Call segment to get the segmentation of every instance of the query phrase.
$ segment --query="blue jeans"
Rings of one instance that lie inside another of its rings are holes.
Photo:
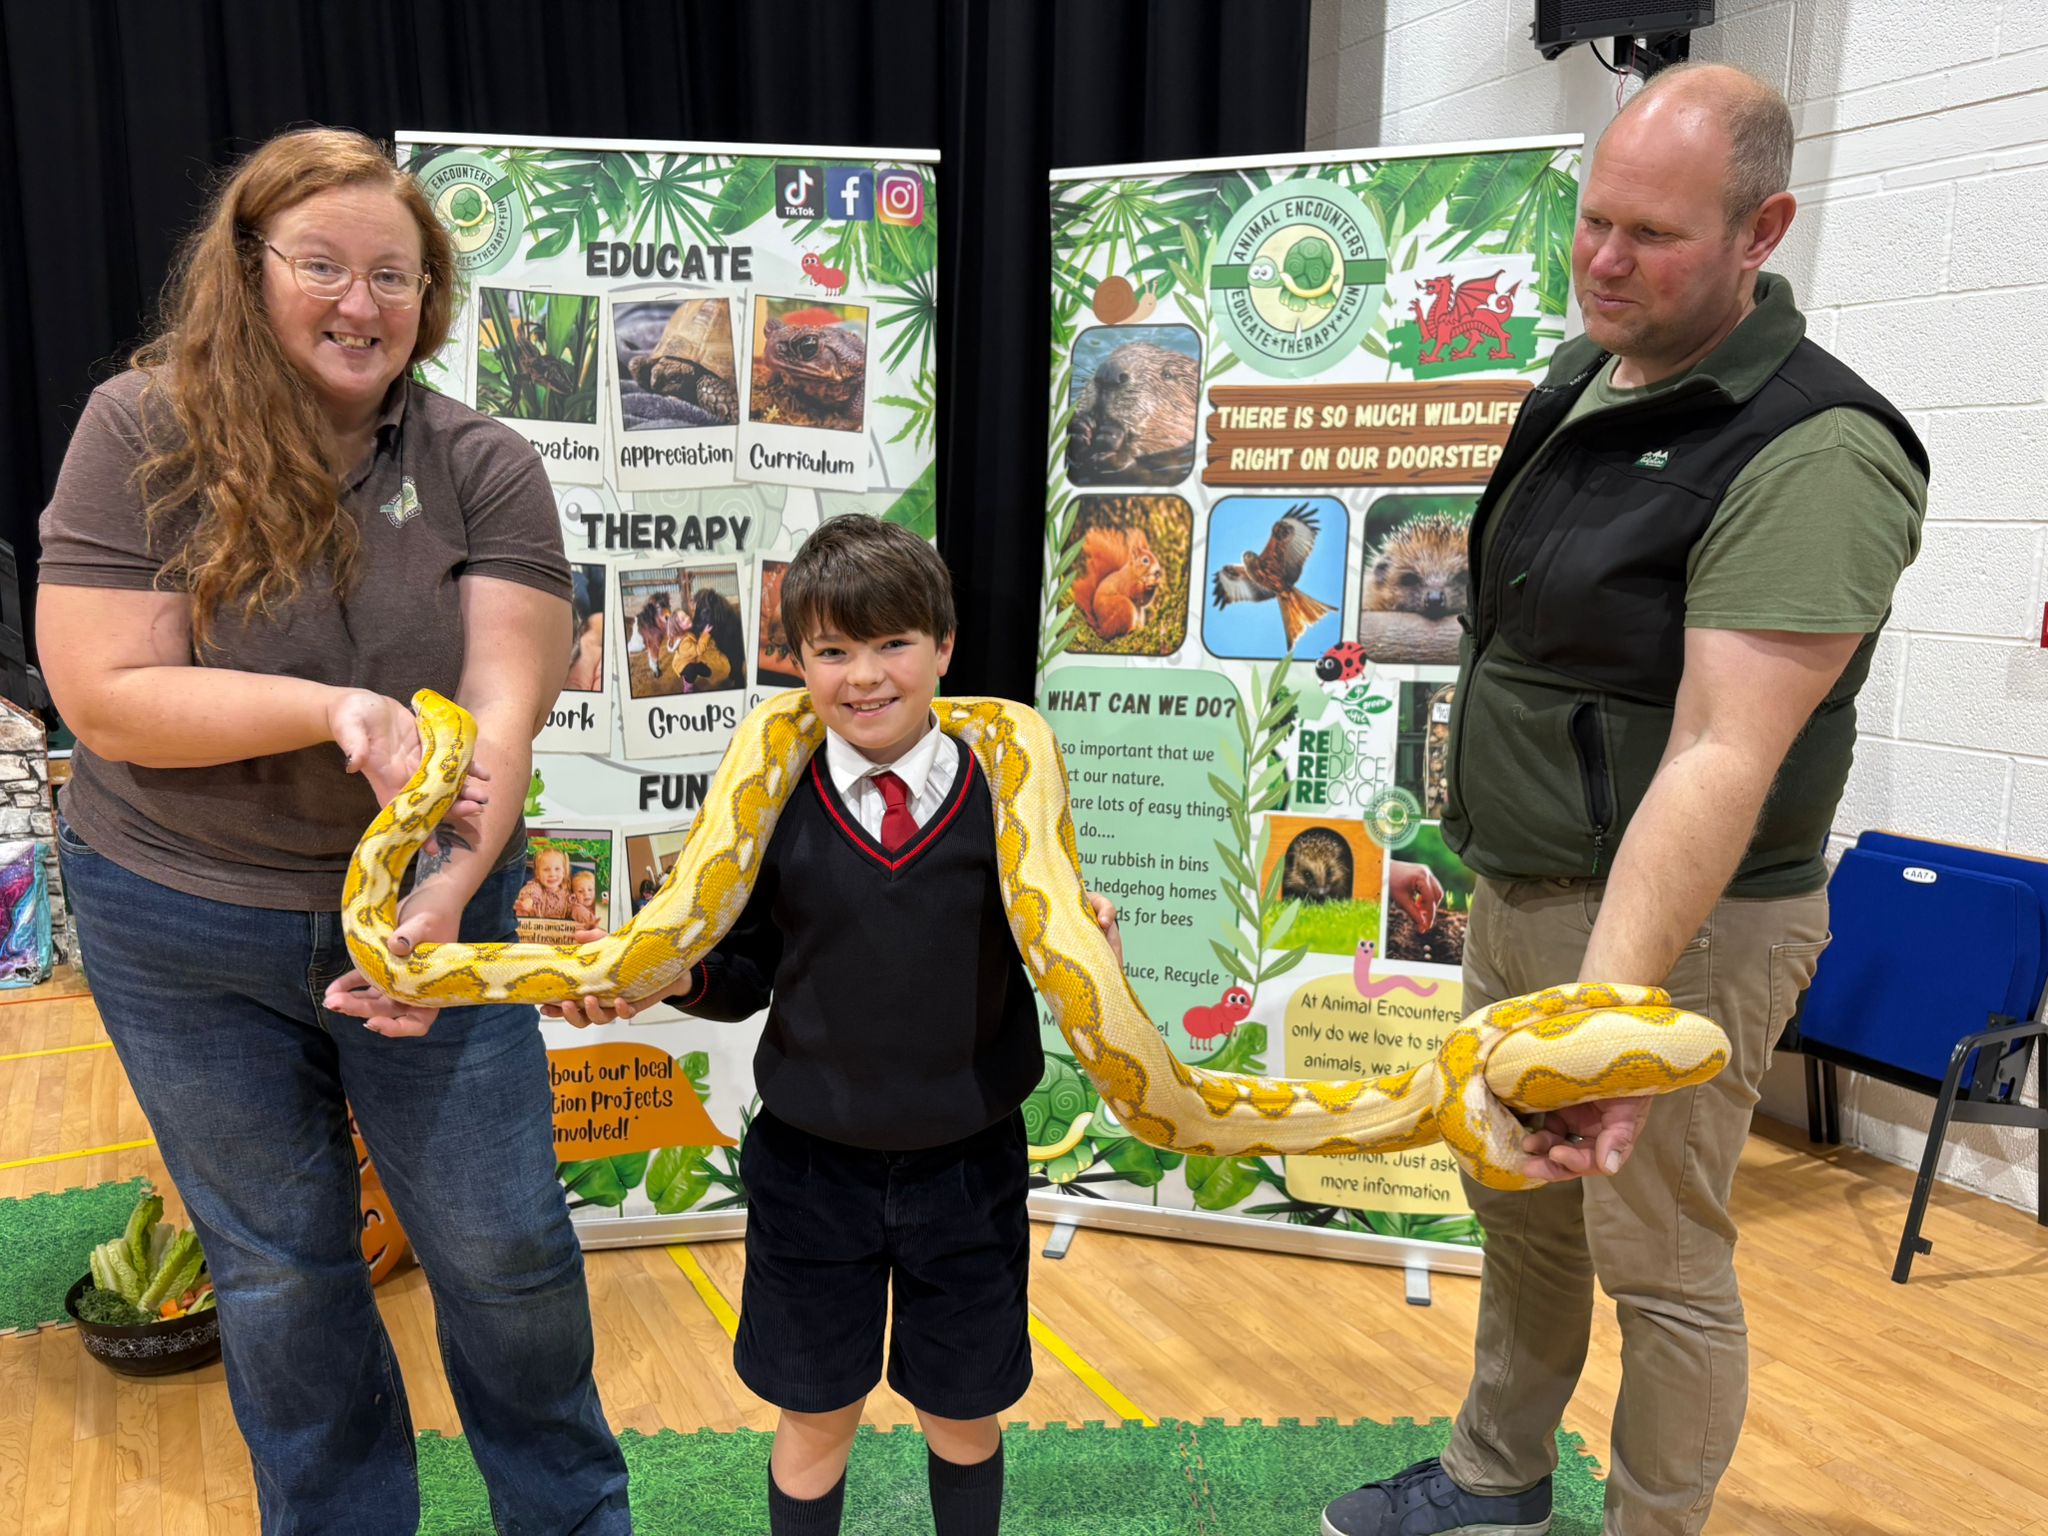
[[[351,967],[337,915],[241,907],[176,892],[97,855],[60,818],[59,853],[88,979],[105,1024],[202,1243],[219,1302],[226,1380],[255,1471],[264,1536],[410,1536],[420,1521],[413,1432],[403,1386],[361,1254],[358,1177],[346,1110],[355,1117],[432,1291],[443,1361],[500,1533],[628,1533],[627,1470],[592,1381],[593,1343],[582,1256],[555,1173],[551,1087],[535,1009],[525,1005],[448,1009],[425,1038],[387,1039],[320,1005],[327,983]],[[462,939],[513,938],[512,903],[524,869],[515,863],[490,876],[463,915]]]

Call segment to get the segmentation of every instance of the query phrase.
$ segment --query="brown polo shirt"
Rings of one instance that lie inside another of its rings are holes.
[[[238,613],[223,610],[214,623],[217,645],[204,664],[369,689],[406,701],[423,686],[453,698],[465,657],[457,581],[466,573],[510,580],[567,598],[571,589],[556,504],[541,461],[530,445],[504,425],[408,380],[399,381],[376,431],[374,450],[343,486],[343,502],[363,533],[355,590],[338,602],[323,572],[308,572],[300,599],[274,619],[241,624]],[[164,886],[237,905],[305,911],[337,910],[348,856],[379,809],[367,781],[345,771],[341,751],[329,744],[204,768],[153,769],[109,761],[79,746],[60,803],[65,817],[93,850]],[[151,541],[133,474],[144,453],[142,374],[131,370],[95,389],[72,438],[52,500],[41,516],[38,579],[44,585],[149,590],[198,513],[166,519]],[[169,412],[152,402],[152,427]]]

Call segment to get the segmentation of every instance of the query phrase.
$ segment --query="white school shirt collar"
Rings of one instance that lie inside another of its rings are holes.
[[[944,795],[957,775],[957,752],[940,750],[950,747],[950,738],[939,728],[935,713],[928,712],[928,729],[913,748],[892,764],[876,764],[829,727],[826,738],[827,767],[837,791],[849,804],[860,781],[883,771],[893,772],[905,783],[912,811],[921,823],[926,818],[919,814],[920,803]],[[878,796],[880,789],[870,786]]]

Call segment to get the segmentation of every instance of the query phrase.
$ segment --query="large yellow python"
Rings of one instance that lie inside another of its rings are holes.
[[[1198,1156],[1385,1153],[1443,1140],[1472,1176],[1495,1188],[1525,1188],[1517,1111],[1536,1112],[1614,1096],[1668,1092],[1708,1080],[1728,1062],[1728,1040],[1713,1021],[1679,1009],[1657,988],[1586,985],[1557,988],[1492,1005],[1452,1030],[1433,1061],[1385,1078],[1342,1081],[1289,1080],[1206,1070],[1179,1061],[1128,985],[1087,905],[1060,750],[1043,718],[1020,704],[988,697],[935,700],[941,728],[965,741],[986,771],[994,805],[1001,891],[1017,946],[1060,1031],[1109,1111],[1139,1140]],[[414,854],[457,795],[474,746],[474,720],[456,704],[425,690],[413,698],[424,748],[421,770],[364,834],[347,873],[343,913],[347,946],[361,970],[390,997],[428,1006],[652,997],[678,987],[685,972],[714,947],[744,909],[762,852],[824,729],[805,692],[780,693],[752,710],[738,729],[664,885],[624,927],[591,945],[425,943],[401,961],[388,952],[402,878]]]

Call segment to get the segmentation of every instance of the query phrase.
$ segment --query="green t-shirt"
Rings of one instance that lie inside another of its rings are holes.
[[[1871,632],[1883,624],[1897,580],[1919,551],[1927,488],[1897,438],[1875,418],[1849,406],[1816,415],[1779,435],[1737,475],[1687,563],[1686,624],[1694,628],[1837,633]],[[1648,400],[1680,386],[1693,371],[1637,389],[1617,388],[1611,381],[1616,359],[1610,359],[1576,401],[1564,426],[1603,409]]]

